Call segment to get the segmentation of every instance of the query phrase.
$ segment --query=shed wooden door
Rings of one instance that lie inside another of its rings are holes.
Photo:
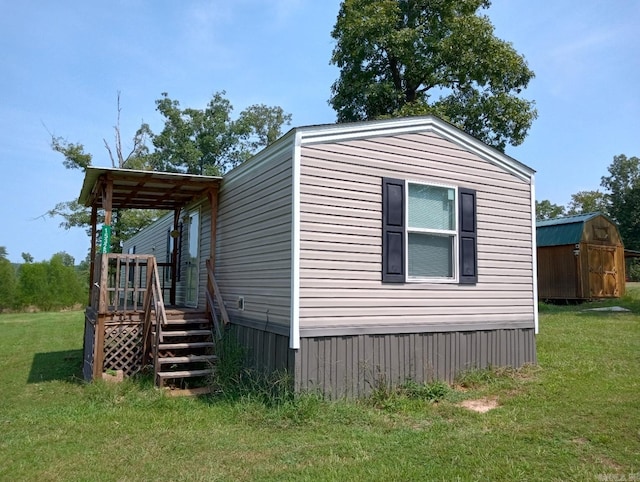
[[[616,297],[620,296],[618,285],[618,276],[616,258],[617,248],[613,246],[592,245],[587,245],[589,265],[589,282],[590,296],[594,298],[611,297]]]

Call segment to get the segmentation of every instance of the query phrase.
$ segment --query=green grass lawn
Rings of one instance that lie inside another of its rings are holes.
[[[0,480],[465,480],[640,480],[640,289],[632,286],[625,299],[606,303],[631,307],[632,314],[583,312],[585,305],[542,308],[538,341],[539,367],[469,373],[437,403],[404,395],[378,394],[375,400],[326,402],[308,395],[283,403],[267,404],[252,396],[233,400],[217,398],[170,398],[153,388],[149,380],[128,380],[120,384],[80,382],[83,316],[80,312],[0,315]],[[481,415],[458,406],[461,400],[484,398],[497,400],[499,407]]]

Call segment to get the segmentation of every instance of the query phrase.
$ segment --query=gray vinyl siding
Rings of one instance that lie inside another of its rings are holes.
[[[219,196],[216,254],[216,277],[232,322],[270,332],[288,335],[291,317],[291,243],[292,203],[292,165],[293,147],[289,142],[279,149],[272,149],[269,158],[257,158],[235,169],[225,176]],[[238,309],[238,297],[244,297],[244,312]]]
[[[410,134],[333,143],[303,145],[301,154],[300,213],[300,337],[379,333],[404,333],[515,328],[533,328],[534,322],[531,199],[530,183],[434,134]],[[385,284],[381,283],[382,231],[381,177],[392,177],[412,181],[453,185],[475,189],[477,193],[478,284],[460,285],[448,283],[423,283]]]
[[[158,262],[170,262],[166,255],[167,247],[167,234],[173,227],[173,213],[168,213],[127,240],[123,242],[123,253],[128,253],[130,248],[135,247],[135,254],[151,254],[155,255]]]
[[[147,254],[154,255],[158,263],[171,263],[171,256],[167,252],[168,233],[173,229],[173,214],[172,212],[165,215],[130,238],[123,242],[123,253],[128,253],[130,248],[135,248],[135,254]],[[171,281],[169,277],[170,268],[166,268],[160,267],[160,280],[161,284],[164,288],[163,295],[165,303],[169,304],[170,300],[170,295]]]
[[[504,329],[481,331],[458,331],[431,333],[419,333],[371,335],[335,336],[302,338],[301,347],[296,356],[296,389],[303,391],[318,391],[331,398],[367,396],[376,385],[393,386],[409,380],[421,383],[437,379],[451,382],[461,371],[500,366],[510,366],[516,368],[537,362],[534,329],[526,329]]]
[[[154,254],[158,263],[166,263],[171,261],[170,256],[167,256],[167,236],[169,231],[173,229],[174,212],[170,212],[123,243],[123,252],[127,254],[129,247],[135,247],[135,254]],[[196,309],[206,309],[206,290],[207,282],[206,261],[209,257],[210,251],[211,225],[211,210],[207,198],[196,201],[182,210],[180,216],[180,223],[188,213],[198,209],[200,213],[199,233],[199,265],[198,300]],[[186,228],[183,228],[181,241],[180,272],[180,280],[176,284],[176,304],[180,306],[185,304],[187,261],[187,237]],[[165,285],[168,289],[170,282],[166,280]]]

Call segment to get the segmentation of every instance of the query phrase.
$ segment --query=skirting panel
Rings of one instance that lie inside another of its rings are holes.
[[[248,366],[266,372],[272,372],[278,370],[286,370],[293,374],[294,368],[295,351],[289,349],[289,337],[279,334],[265,331],[241,325],[231,324],[230,329],[239,344],[245,348]]]
[[[304,391],[318,391],[331,398],[366,396],[379,383],[394,385],[409,380],[420,383],[436,379],[451,381],[461,372],[475,368],[512,366],[516,368],[528,363],[536,363],[536,351],[534,329],[505,329],[485,331],[464,331],[440,333],[419,333],[376,335],[332,336],[308,338],[301,338],[301,348],[296,355],[296,389]]]

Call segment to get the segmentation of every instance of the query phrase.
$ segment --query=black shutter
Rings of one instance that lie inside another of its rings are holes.
[[[382,204],[383,228],[382,251],[382,281],[386,283],[405,283],[405,231],[404,198],[405,184],[404,180],[383,178],[382,183]]]
[[[477,265],[477,238],[476,191],[471,189],[463,188],[459,188],[459,257],[460,269],[459,284],[474,284],[478,282]]]

